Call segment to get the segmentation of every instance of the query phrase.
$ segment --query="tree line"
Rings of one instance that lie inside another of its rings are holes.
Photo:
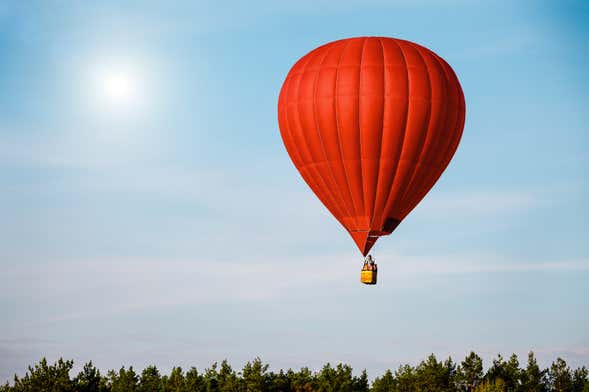
[[[193,367],[185,371],[179,367],[174,367],[169,374],[163,374],[154,366],[149,366],[139,372],[132,367],[109,371],[104,375],[90,362],[86,363],[81,371],[72,378],[70,374],[75,362],[61,359],[50,365],[44,357],[28,370],[23,377],[14,376],[14,381],[0,386],[0,392],[316,392],[425,392],[589,392],[588,370],[585,366],[572,370],[561,357],[557,359],[545,370],[539,367],[533,353],[529,352],[526,366],[520,366],[518,357],[514,354],[506,360],[499,354],[485,372],[482,359],[473,351],[460,363],[456,363],[450,358],[440,361],[432,354],[416,366],[402,365],[394,371],[388,370],[370,383],[365,369],[358,375],[354,375],[351,366],[344,364],[333,366],[328,363],[315,373],[305,366],[297,371],[291,370],[274,372],[269,370],[269,365],[256,358],[237,371],[225,360],[220,363],[214,363],[202,372]]]

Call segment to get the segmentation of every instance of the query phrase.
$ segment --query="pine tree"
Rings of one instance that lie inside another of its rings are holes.
[[[242,373],[243,381],[245,385],[245,391],[250,392],[264,392],[268,390],[267,380],[266,373],[268,369],[269,365],[263,364],[260,358],[255,358],[251,363],[247,362],[243,369]]]
[[[105,389],[105,387],[101,385],[101,379],[100,371],[95,367],[91,361],[84,365],[83,369],[76,377],[73,381],[75,388],[76,392],[99,392]]]
[[[541,370],[538,365],[533,352],[529,352],[528,356],[528,360],[526,369],[522,371],[522,386],[521,390],[527,392],[548,392],[547,384],[546,375],[547,370]]]
[[[549,381],[552,391],[557,392],[570,392],[572,388],[572,377],[570,369],[562,358],[559,357],[555,362],[553,362],[549,370],[548,375]]]
[[[395,383],[395,379],[391,371],[387,370],[383,376],[375,378],[374,383],[373,381],[371,392],[385,392],[394,391]]]
[[[111,370],[108,374],[108,385],[111,392],[134,392],[138,390],[139,377],[135,372],[131,365],[128,370],[123,367],[120,369],[118,373]]]
[[[589,389],[588,369],[584,367],[579,368],[575,370],[573,375],[573,379],[572,392],[584,392],[585,388]]]
[[[482,382],[484,374],[483,373],[483,363],[481,358],[475,353],[471,351],[465,359],[461,363],[457,370],[457,383],[459,386],[460,390],[471,392]]]
[[[153,365],[147,367],[142,371],[139,382],[138,391],[141,392],[152,392],[161,390],[161,377],[159,372],[157,368]]]
[[[29,366],[28,371],[23,378],[18,378],[15,374],[13,389],[14,392],[44,391],[54,391],[67,392],[74,391],[74,383],[70,378],[69,373],[73,366],[73,361],[69,360],[65,361],[61,358],[52,365],[48,364],[46,359],[42,358],[40,362],[33,367]]]

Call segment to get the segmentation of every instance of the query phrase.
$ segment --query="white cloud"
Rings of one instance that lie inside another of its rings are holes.
[[[542,262],[530,262],[515,260],[505,260],[504,257],[488,255],[466,255],[446,256],[424,257],[399,256],[382,254],[380,257],[387,260],[400,260],[396,263],[396,273],[402,275],[408,276],[419,275],[446,275],[506,272],[545,271],[566,271],[589,270],[589,259],[583,259]]]
[[[165,260],[119,259],[86,261],[48,262],[34,267],[18,264],[5,268],[7,283],[0,291],[3,296],[9,297],[24,289],[29,291],[33,287],[39,298],[43,298],[54,304],[55,308],[42,323],[109,314],[114,314],[134,309],[173,305],[253,302],[274,300],[290,289],[300,290],[313,285],[322,285],[344,280],[352,273],[355,281],[357,270],[341,268],[342,257],[332,256],[311,259],[285,259],[278,261],[248,259],[230,262],[215,260]],[[94,304],[92,311],[88,311],[86,306],[89,302]]]
[[[34,267],[18,264],[4,267],[6,283],[0,291],[4,297],[18,296],[20,291],[34,288],[38,296],[54,304],[55,308],[46,314],[42,323],[120,313],[134,309],[175,305],[255,302],[276,301],[292,292],[300,293],[316,287],[342,287],[341,282],[357,282],[359,266],[348,254],[319,256],[311,258],[285,257],[274,260],[257,260],[255,255],[235,261],[217,260],[119,259],[85,261],[81,260],[50,262]],[[589,271],[589,259],[583,259],[533,263],[497,261],[497,256],[440,256],[431,258],[386,254],[380,254],[381,269],[386,268],[390,271],[388,278],[389,285],[398,289],[421,287],[423,277],[487,273],[506,273],[532,271]],[[93,303],[92,311],[87,310],[86,303]]]

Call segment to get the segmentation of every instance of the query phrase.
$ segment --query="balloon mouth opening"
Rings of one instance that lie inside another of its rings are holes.
[[[380,236],[383,236],[391,234],[401,222],[400,220],[393,218],[388,218],[385,222],[381,230],[353,230],[349,232],[358,247],[363,256],[366,256],[370,250],[376,242]]]
[[[400,223],[402,221],[394,218],[387,218],[385,222],[382,229],[383,234],[380,235],[388,235],[392,233],[397,227]]]

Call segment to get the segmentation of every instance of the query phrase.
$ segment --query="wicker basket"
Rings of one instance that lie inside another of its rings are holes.
[[[377,271],[375,270],[362,270],[361,273],[361,282],[364,284],[371,285],[375,285],[377,281]]]

